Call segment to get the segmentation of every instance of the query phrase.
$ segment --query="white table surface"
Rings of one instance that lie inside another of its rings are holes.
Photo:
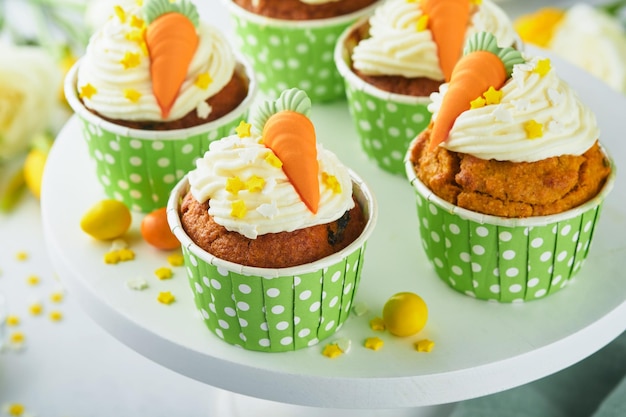
[[[29,413],[41,416],[77,416],[146,415],[156,416],[183,415],[249,415],[251,409],[258,411],[255,415],[291,415],[297,410],[301,415],[318,415],[318,409],[299,408],[241,396],[217,389],[191,379],[156,364],[123,345],[104,331],[86,315],[70,292],[60,304],[52,303],[47,297],[62,286],[53,272],[43,238],[38,201],[29,195],[21,202],[18,210],[9,215],[0,214],[0,292],[4,293],[9,313],[20,315],[21,325],[8,331],[21,330],[26,336],[25,348],[20,351],[5,350],[0,355],[0,416],[2,405],[13,402],[23,403]],[[393,414],[444,416],[449,412],[450,406],[402,410]],[[538,7],[542,2],[504,2],[503,6],[515,14]],[[220,25],[227,25],[223,12],[216,3],[215,9],[209,14],[206,6],[200,6],[203,17]],[[41,302],[45,309],[41,317],[28,314],[28,306],[35,301]],[[47,315],[52,309],[62,312],[64,318],[59,322],[52,322]],[[26,277],[36,274],[40,279],[40,284],[33,286],[26,284]],[[324,415],[350,415],[346,410],[324,410]],[[22,262],[16,259],[18,251],[28,252],[28,259]],[[553,2],[553,4],[565,5],[573,2]],[[375,415],[386,415],[388,411],[382,410]]]

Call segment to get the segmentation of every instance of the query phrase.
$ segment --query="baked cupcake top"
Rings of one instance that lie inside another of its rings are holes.
[[[433,113],[433,130],[431,134],[431,148],[438,145],[452,151],[472,155],[482,159],[518,162],[533,162],[555,156],[568,155],[581,155],[595,144],[600,134],[594,113],[582,103],[574,90],[559,77],[548,58],[536,57],[523,58],[521,53],[511,48],[499,48],[492,34],[480,33],[470,38],[463,57],[456,66],[450,82],[442,85],[440,91],[431,95],[432,102],[428,109]]]
[[[424,77],[435,80],[448,80],[454,63],[460,58],[465,40],[475,33],[484,31],[494,33],[499,41],[500,46],[510,46],[516,41],[516,35],[511,22],[503,10],[489,0],[389,0],[377,8],[369,21],[370,27],[370,37],[360,41],[353,51],[352,58],[354,68],[367,75],[379,76],[384,75],[411,78]]]
[[[205,155],[196,162],[196,168],[188,174],[191,194],[200,202],[209,201],[209,213],[217,223],[229,230],[237,232],[251,239],[263,234],[292,231],[337,220],[355,204],[352,198],[352,184],[349,171],[332,152],[325,149],[316,140],[314,127],[308,116],[311,106],[308,96],[302,90],[292,89],[284,91],[276,101],[266,102],[261,105],[251,124],[242,121],[235,134],[211,143]]]
[[[172,2],[168,0],[148,0],[141,6],[115,7],[113,15],[90,39],[79,68],[77,86],[79,95],[86,107],[110,119],[129,120],[169,121],[179,119],[194,110],[201,119],[209,118],[212,109],[205,101],[220,91],[231,79],[235,70],[236,61],[228,41],[216,28],[200,22],[196,7],[188,0]]]

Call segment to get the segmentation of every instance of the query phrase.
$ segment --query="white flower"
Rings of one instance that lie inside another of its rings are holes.
[[[568,61],[584,69],[601,79],[618,91],[626,93],[626,33],[617,20],[589,5],[581,3],[573,6],[567,10],[564,17],[556,28],[552,39],[549,45],[549,49]]]
[[[59,85],[61,81],[61,72],[53,58],[43,48],[28,46],[15,46],[0,41],[0,54],[3,58],[0,62],[0,160],[5,159],[26,151],[36,134],[43,132],[49,124],[52,112],[57,102]]]

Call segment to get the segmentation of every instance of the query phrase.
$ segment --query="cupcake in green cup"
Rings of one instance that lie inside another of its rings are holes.
[[[227,7],[233,23],[238,49],[251,63],[257,75],[260,90],[267,96],[274,99],[284,90],[290,88],[298,88],[306,91],[313,103],[337,101],[345,97],[343,81],[334,64],[333,53],[337,39],[344,29],[363,16],[368,15],[379,0],[342,0],[336,1],[312,0],[266,0],[259,2],[248,0],[222,0],[223,4]]]
[[[482,33],[471,38],[449,81],[433,97],[433,121],[410,145],[405,161],[406,174],[416,192],[418,218],[422,245],[438,277],[455,290],[479,299],[506,302],[528,301],[543,298],[564,288],[580,270],[589,252],[596,223],[599,219],[603,202],[613,186],[615,176],[612,160],[599,142],[599,131],[594,114],[582,103],[573,89],[558,76],[549,59],[540,57],[525,58],[512,48],[499,48],[492,34]]]
[[[363,18],[345,30],[339,39],[335,51],[335,63],[344,80],[350,112],[363,150],[381,169],[396,175],[404,175],[404,156],[412,139],[429,124],[431,116],[428,107],[430,94],[437,91],[440,85],[448,79],[451,68],[461,54],[464,40],[473,33],[481,31],[496,33],[501,41],[501,46],[509,46],[516,43],[516,36],[511,22],[503,11],[490,0],[485,0],[477,4],[469,0],[440,0],[420,2],[408,2],[404,0],[390,0],[378,6],[371,17]],[[455,42],[445,42],[451,38],[438,36],[442,32],[446,34],[453,33],[457,35]]]
[[[195,7],[187,1],[147,0],[143,6],[115,7],[112,17],[91,38],[85,54],[66,75],[64,90],[66,99],[80,120],[83,135],[94,163],[98,179],[108,197],[122,201],[134,211],[148,212],[166,205],[171,189],[193,165],[194,161],[203,154],[209,143],[231,133],[247,115],[257,90],[254,73],[245,60],[234,55],[226,38],[215,28],[200,22]],[[176,21],[173,30],[186,32],[185,46],[171,44],[172,17]]]
[[[377,207],[369,187],[353,172],[342,164],[334,154],[317,143],[312,123],[308,117],[311,102],[302,90],[292,89],[284,92],[277,101],[263,103],[252,123],[243,125],[235,134],[211,143],[205,155],[174,189],[168,203],[168,224],[181,243],[189,280],[197,308],[208,329],[225,342],[250,350],[270,352],[290,351],[314,345],[335,333],[347,319],[360,282],[367,241],[376,223]]]

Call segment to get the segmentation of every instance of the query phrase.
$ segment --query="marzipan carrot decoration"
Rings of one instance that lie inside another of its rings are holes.
[[[263,142],[266,147],[270,148],[283,163],[282,168],[285,174],[308,209],[313,213],[317,213],[320,198],[319,171],[319,166],[317,158],[316,135],[314,125],[308,117],[311,105],[310,100],[304,91],[296,89],[291,89],[283,92],[276,102],[266,103],[266,109],[261,109],[258,124],[262,129]]]
[[[514,65],[525,62],[520,52],[510,47],[504,48],[498,47],[496,37],[489,33],[483,32],[474,35],[469,39],[464,56],[459,60],[454,69],[449,84],[433,124],[430,137],[430,150],[432,150],[446,139],[458,116],[471,107],[471,102],[480,96],[492,86],[498,91],[510,76]]]
[[[428,25],[438,50],[439,63],[444,75],[446,83],[450,80],[453,68],[462,55],[464,43],[470,15],[470,0],[424,0],[421,6],[422,10],[428,17]]]
[[[145,38],[150,58],[150,68],[153,92],[160,107],[162,118],[166,119],[179,93],[180,88],[187,74],[188,68],[197,48],[199,41],[196,29],[199,17],[194,5],[186,0],[179,3],[172,3],[168,0],[153,0],[145,5],[145,13],[147,26]]]

